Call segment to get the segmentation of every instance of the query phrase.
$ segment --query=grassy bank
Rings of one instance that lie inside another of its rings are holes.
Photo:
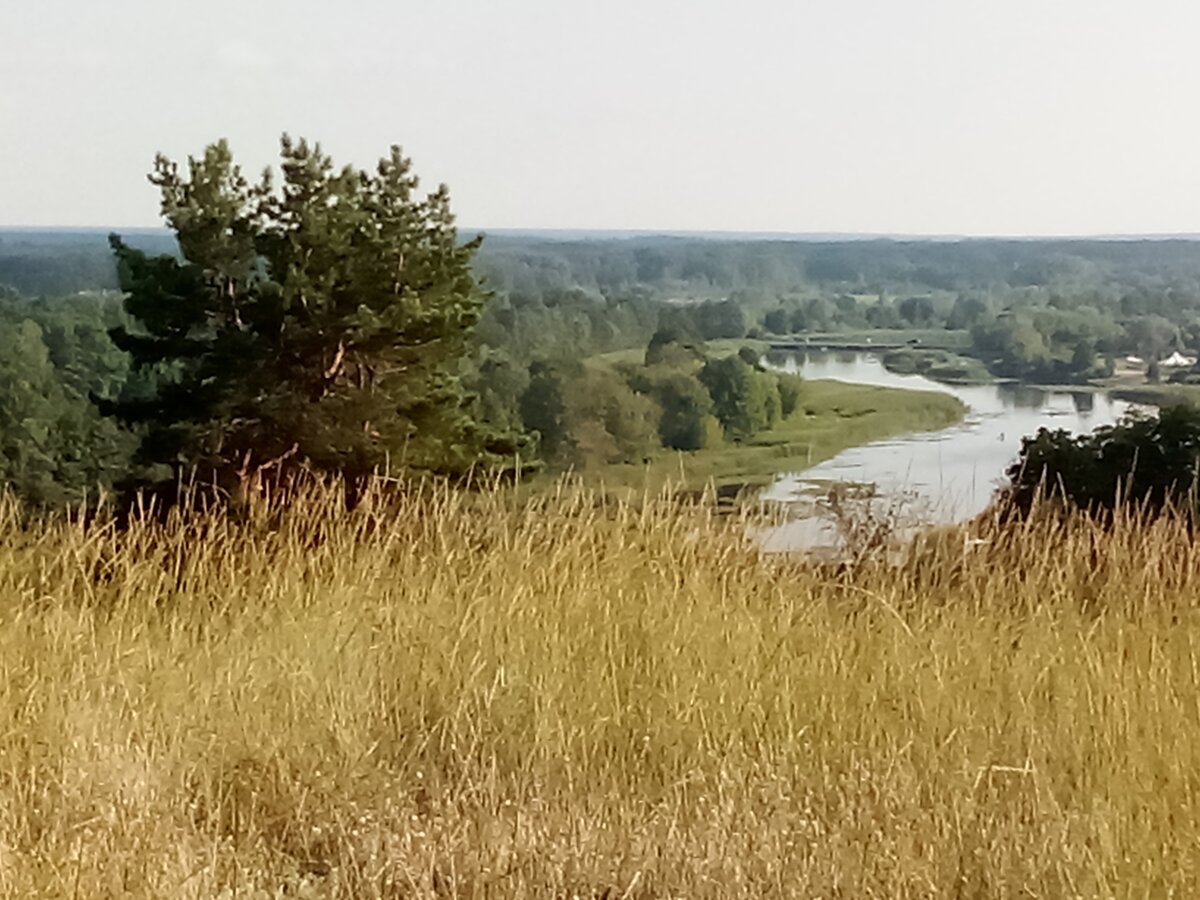
[[[1155,406],[1165,406],[1182,404],[1195,406],[1200,404],[1200,385],[1164,384],[1155,385],[1141,384],[1134,386],[1123,386],[1112,389],[1111,393],[1114,397],[1136,403]]]
[[[347,514],[335,497],[309,499],[267,526],[207,518],[118,534],[98,524],[19,527],[10,508],[0,518],[0,894],[9,897],[165,898],[240,897],[1184,897],[1200,892],[1200,612],[1200,552],[1181,525],[1121,523],[1109,534],[1082,523],[1032,526],[969,549],[956,537],[899,565],[835,573],[801,561],[762,557],[743,542],[740,524],[655,504],[623,508],[567,492],[520,509],[508,497],[433,496]]]
[[[718,483],[764,483],[777,473],[802,470],[851,447],[904,434],[941,429],[961,420],[967,410],[955,397],[935,392],[913,391],[824,380],[804,381],[797,410],[774,428],[746,441],[688,453],[661,453],[647,466],[607,466],[593,477],[608,486],[621,485],[657,488],[668,481],[699,486],[711,481]]]

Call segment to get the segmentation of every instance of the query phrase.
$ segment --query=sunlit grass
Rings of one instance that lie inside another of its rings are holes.
[[[761,554],[744,540],[746,523],[652,499],[626,506],[568,489],[526,503],[505,492],[478,495],[416,490],[348,512],[334,492],[314,493],[278,514],[195,516],[168,524],[22,523],[12,503],[0,515],[0,895],[8,897],[1189,897],[1200,887],[1200,555],[1182,523],[1119,521],[1110,533],[1081,521],[981,530],[982,544],[945,532],[896,563],[846,569]]]

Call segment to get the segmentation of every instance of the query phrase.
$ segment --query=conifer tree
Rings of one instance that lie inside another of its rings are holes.
[[[483,432],[469,416],[470,400],[456,375],[485,298],[470,268],[480,239],[460,243],[444,185],[422,198],[409,160],[395,147],[373,172],[335,167],[319,146],[283,137],[280,185],[268,169],[256,184],[244,177],[224,140],[210,146],[201,158],[189,158],[186,172],[160,154],[150,179],[161,191],[163,215],[177,236],[181,258],[148,256],[111,237],[128,312],[137,325],[112,332],[117,345],[131,354],[135,367],[153,373],[154,388],[145,396],[104,407],[141,435],[139,462],[145,466],[233,486],[272,470],[298,466],[357,479],[383,467],[454,474],[514,447]]]

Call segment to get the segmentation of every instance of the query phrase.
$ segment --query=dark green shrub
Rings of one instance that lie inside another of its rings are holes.
[[[1200,468],[1200,409],[1181,405],[1164,408],[1157,417],[1130,416],[1117,425],[1097,429],[1093,434],[1077,436],[1062,430],[1041,429],[1037,434],[1024,440],[1019,460],[1007,470],[1009,484],[1002,493],[1002,505],[1010,511],[1026,516],[1040,498],[1060,500],[1092,512],[1107,512],[1127,503],[1154,514],[1168,508],[1198,512],[1197,473]]]

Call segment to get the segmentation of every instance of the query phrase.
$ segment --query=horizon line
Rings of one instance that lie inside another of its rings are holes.
[[[1200,241],[1200,232],[992,233],[851,231],[809,231],[574,227],[510,226],[492,227],[457,225],[459,232],[552,239],[558,237],[592,239],[652,237],[671,237],[726,240],[742,238],[758,240],[790,240],[800,242],[878,241],[914,242],[1016,241],[1021,242],[1052,241]],[[0,225],[0,234],[35,233],[81,234],[134,233],[167,235],[173,233],[168,226],[119,225]]]

